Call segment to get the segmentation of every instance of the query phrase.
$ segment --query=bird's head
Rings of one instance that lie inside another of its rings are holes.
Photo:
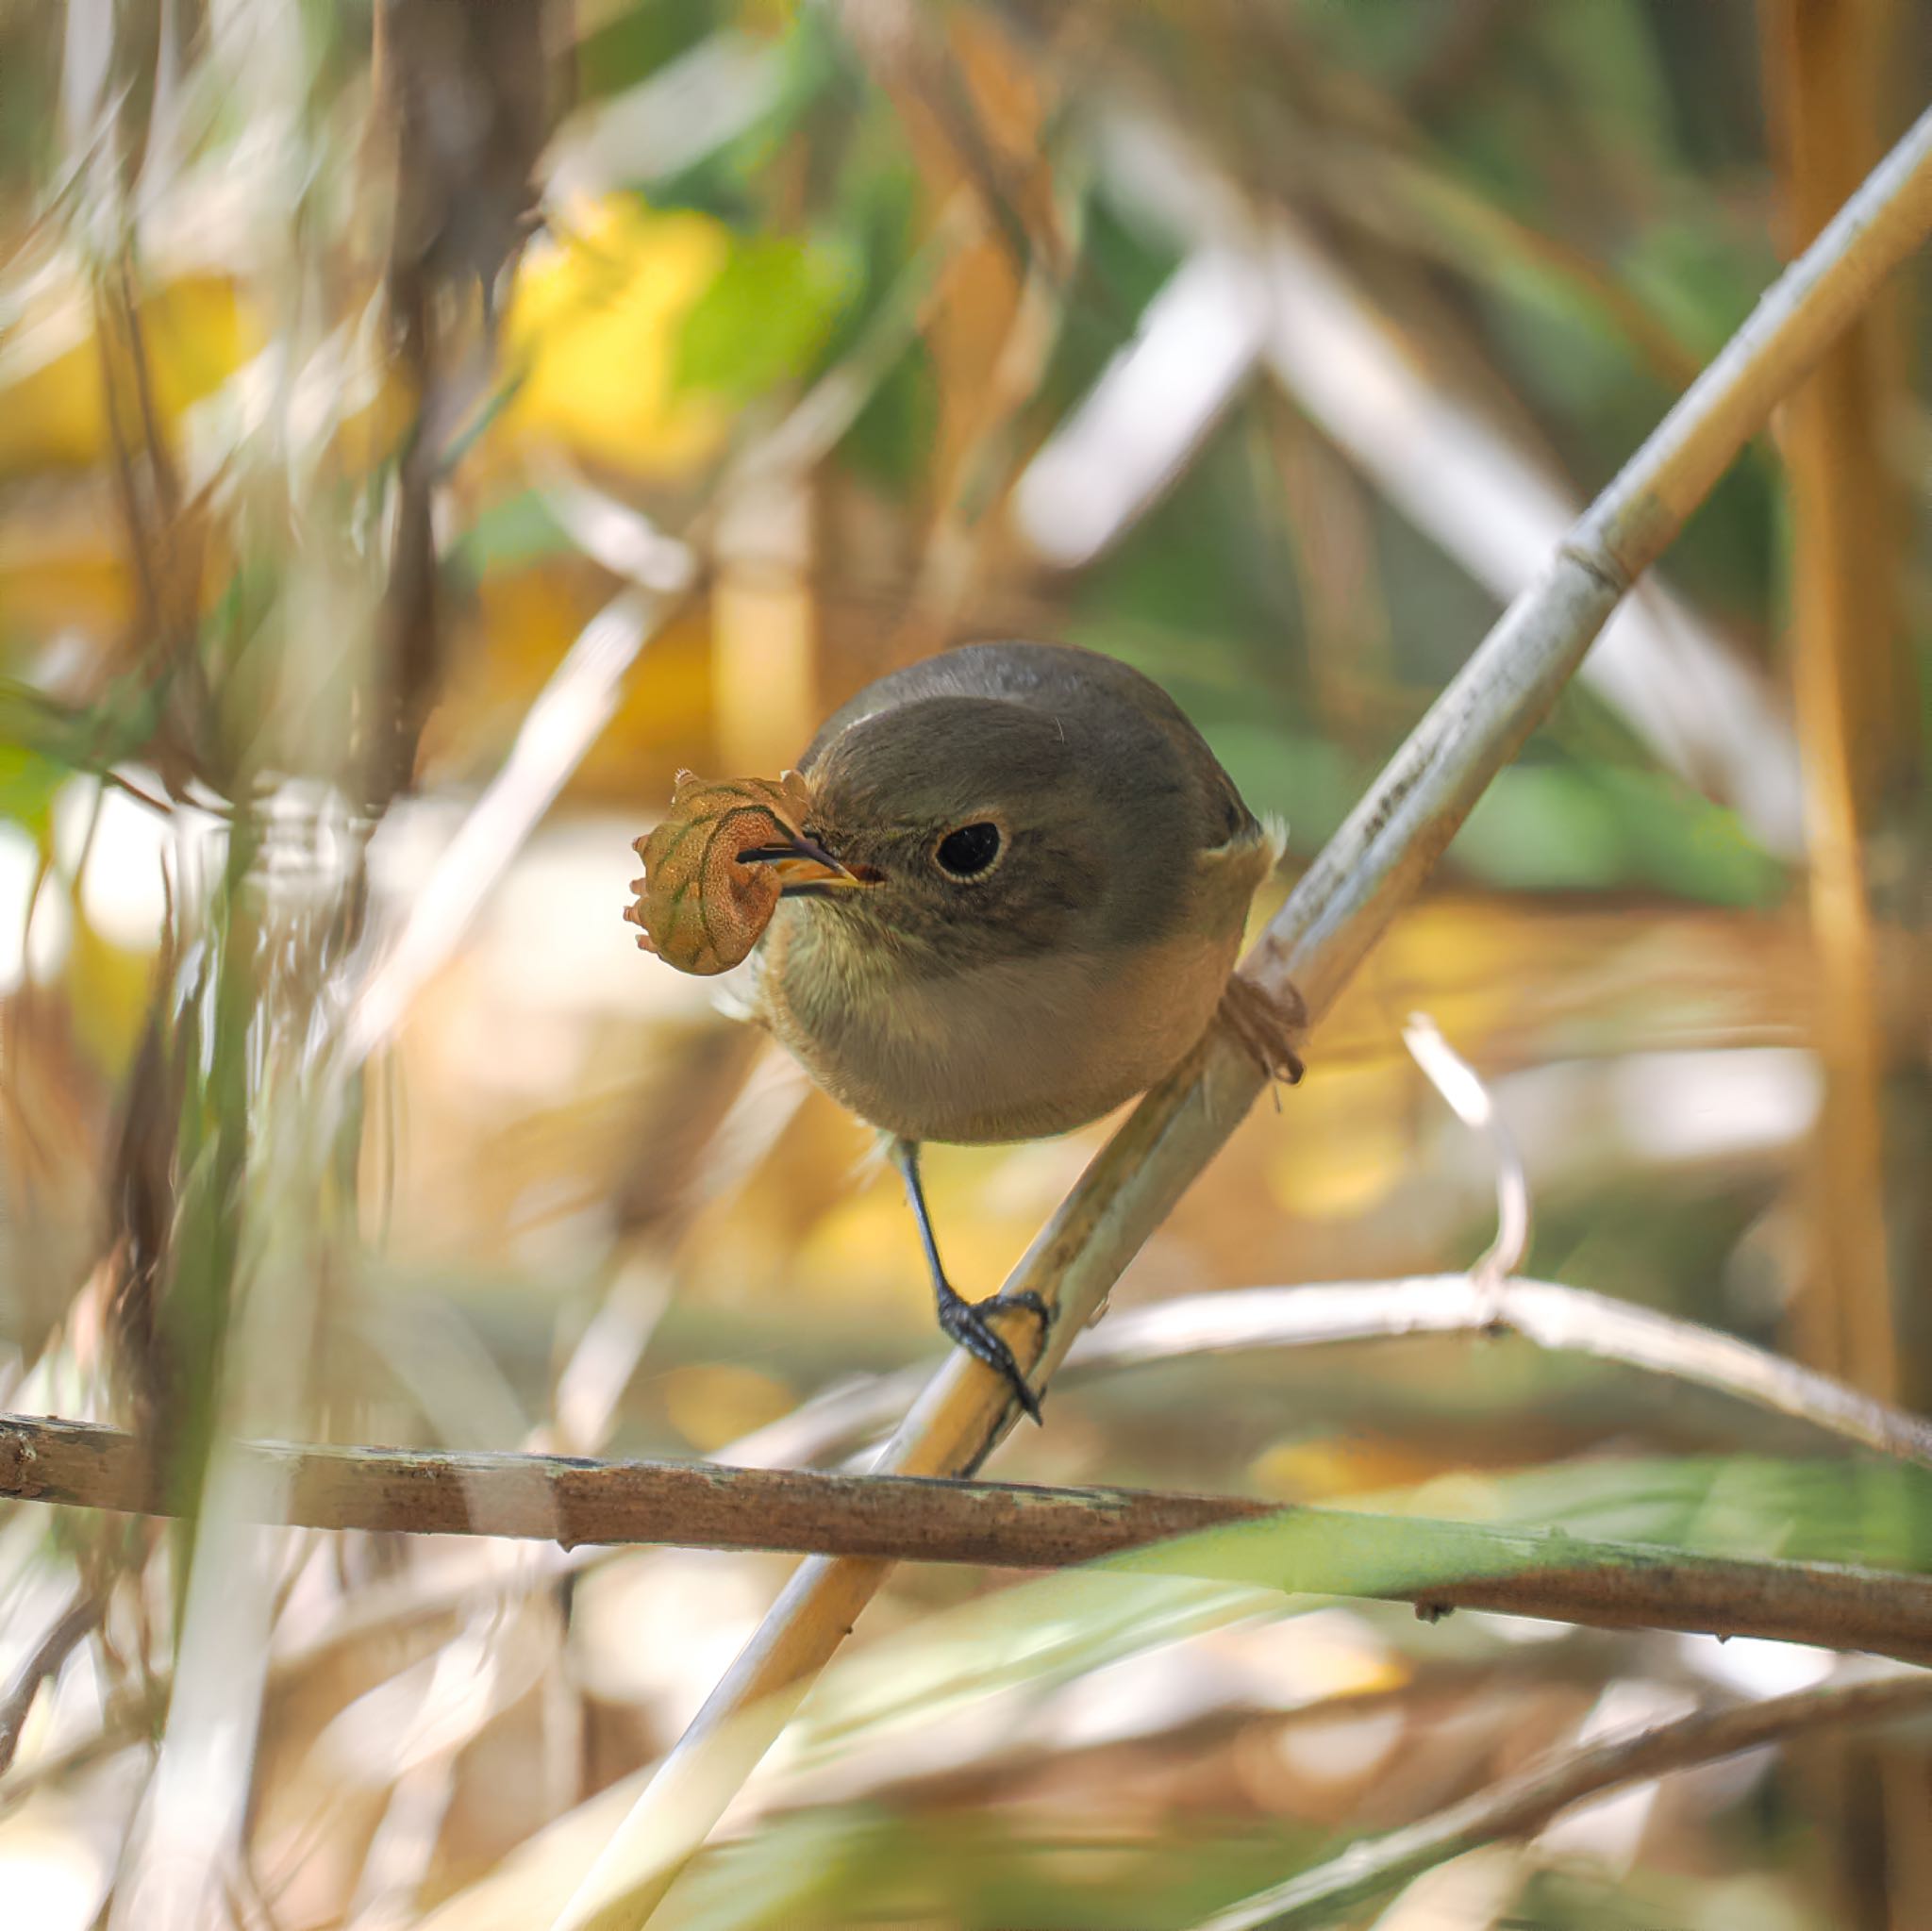
[[[1141,801],[1105,769],[1107,753],[1079,724],[1005,699],[942,694],[858,718],[811,751],[802,771],[810,800],[800,840],[744,857],[776,866],[785,900],[810,902],[797,916],[838,923],[852,938],[933,954],[944,967],[960,967],[1019,957],[1076,940],[1119,894],[1123,876],[1160,863],[1160,847]]]

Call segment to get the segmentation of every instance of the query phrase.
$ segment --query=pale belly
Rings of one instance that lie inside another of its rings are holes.
[[[1221,937],[1181,936],[1080,962],[1044,956],[933,979],[911,976],[860,948],[812,946],[810,973],[799,971],[792,917],[780,916],[760,951],[757,1002],[765,1022],[826,1091],[885,1131],[916,1140],[1002,1141],[1051,1135],[1086,1124],[1138,1094],[1174,1070],[1199,1040],[1212,1019],[1238,951],[1239,931]]]

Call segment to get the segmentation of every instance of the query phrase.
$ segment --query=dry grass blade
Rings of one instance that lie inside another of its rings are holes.
[[[1529,1249],[1532,1214],[1526,1173],[1513,1137],[1497,1111],[1492,1097],[1471,1066],[1457,1056],[1430,1018],[1415,1013],[1404,1025],[1404,1040],[1411,1055],[1453,1111],[1467,1125],[1486,1138],[1496,1169],[1497,1231],[1491,1245],[1471,1269],[1472,1276],[1488,1286],[1499,1285],[1516,1271]]]
[[[1430,868],[1486,786],[1553,704],[1625,589],[1665,548],[1751,435],[1932,226],[1932,113],[1927,113],[1873,175],[1573,530],[1539,584],[1517,601],[1437,703],[1303,880],[1249,959],[1247,971],[1272,990],[1297,984],[1318,1018]],[[571,1931],[625,1931],[645,1922],[878,1587],[886,1566],[875,1560],[811,1558],[800,1568],[758,1634],[666,1762],[558,1923]],[[1149,1094],[1097,1158],[1008,1284],[1040,1292],[1056,1316],[1034,1372],[1042,1382],[1104,1301],[1115,1279],[1258,1094],[1263,1075],[1229,1043],[1211,1038],[1196,1069]],[[897,1473],[938,1474],[975,1470],[1008,1423],[1011,1398],[990,1371],[961,1357],[941,1370],[886,1451],[880,1466]]]
[[[85,1590],[78,1595],[25,1660],[0,1701],[0,1777],[10,1768],[25,1721],[41,1687],[56,1678],[72,1651],[100,1625],[106,1611],[101,1596]]]
[[[490,892],[563,786],[580,757],[613,715],[624,675],[681,598],[681,592],[658,593],[634,589],[621,592],[587,624],[528,713],[502,770],[469,814],[419,894],[394,944],[378,961],[358,998],[345,1036],[352,1059],[364,1057],[390,1035],[414,995],[460,942]]]

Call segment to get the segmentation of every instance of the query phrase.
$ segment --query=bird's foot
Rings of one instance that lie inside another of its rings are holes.
[[[1030,1290],[994,1295],[975,1303],[967,1300],[941,1281],[937,1297],[937,1316],[941,1330],[954,1341],[1002,1376],[1018,1404],[1036,1424],[1042,1421],[1040,1401],[1019,1366],[1011,1349],[988,1320],[989,1314],[1015,1308],[1038,1316],[1043,1332],[1050,1319],[1042,1298]]]
[[[1298,1050],[1306,1036],[1307,1018],[1306,1005],[1292,985],[1276,994],[1238,973],[1230,976],[1219,1006],[1219,1018],[1239,1043],[1251,1055],[1271,1081],[1297,1084],[1306,1071]]]

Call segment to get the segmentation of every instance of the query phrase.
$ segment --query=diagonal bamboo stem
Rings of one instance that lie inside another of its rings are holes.
[[[1540,583],[1516,601],[1435,704],[1293,892],[1245,962],[1249,974],[1274,990],[1293,982],[1319,1018],[1403,903],[1411,897],[1488,783],[1547,712],[1624,591],[1670,542],[1745,442],[1870,298],[1877,284],[1932,231],[1932,112],[1927,112],[1762,300],[1752,316],[1569,534]],[[798,1569],[761,1627],[654,1778],[558,1921],[557,1931],[633,1931],[647,1920],[885,1578],[890,1565],[876,1559],[810,1557]],[[1016,1270],[1008,1290],[1037,1291],[1056,1316],[1032,1369],[1045,1382],[1126,1265],[1257,1096],[1263,1078],[1252,1061],[1217,1034],[1192,1070],[1151,1091],[1098,1157]],[[941,1368],[883,1454],[879,1467],[899,1473],[953,1474],[974,1471],[1009,1424],[1009,1397],[991,1372],[962,1356]]]

